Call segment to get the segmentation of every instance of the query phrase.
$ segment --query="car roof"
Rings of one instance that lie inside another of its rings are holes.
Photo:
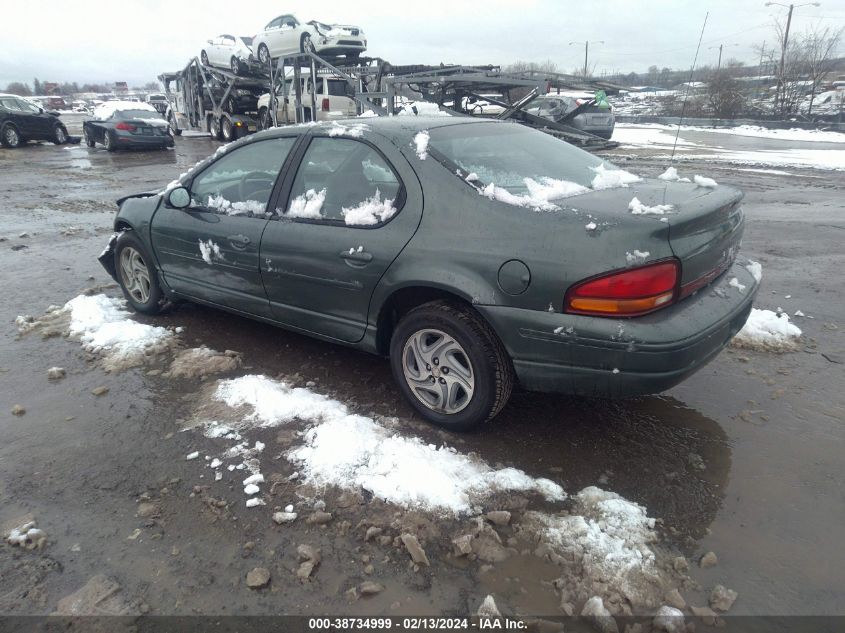
[[[409,142],[417,133],[443,127],[449,127],[457,125],[478,124],[514,125],[510,122],[461,116],[379,116],[377,117],[342,119],[314,124],[299,125],[303,132],[309,130],[318,130],[322,128],[329,128],[333,125],[356,126],[365,125],[371,131],[382,135],[394,142],[401,143]],[[284,126],[261,133],[267,136],[281,136],[293,126]]]
[[[17,95],[9,93],[0,93],[0,97],[9,97],[22,98],[26,98],[19,95]]]

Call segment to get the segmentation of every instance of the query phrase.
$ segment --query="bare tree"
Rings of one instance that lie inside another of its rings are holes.
[[[812,114],[813,103],[819,87],[836,65],[835,57],[845,26],[835,29],[817,26],[804,34],[802,38],[802,43],[804,51],[803,55],[808,79],[810,83],[810,100],[807,113]]]
[[[740,113],[745,101],[739,82],[734,77],[734,71],[730,68],[725,68],[717,71],[709,78],[707,90],[708,103],[715,117],[728,119],[736,117]]]
[[[12,82],[7,85],[5,92],[21,96],[31,96],[32,92],[29,87],[26,83],[18,82]]]

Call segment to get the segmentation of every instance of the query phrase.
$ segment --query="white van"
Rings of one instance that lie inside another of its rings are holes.
[[[349,96],[350,91],[347,81],[337,76],[321,76],[317,78],[316,105],[317,109],[316,116],[316,121],[325,121],[355,117],[358,113],[357,103]],[[292,78],[286,81],[288,96],[287,103],[284,102],[282,86],[277,89],[277,123],[282,126],[286,122],[294,123],[296,119],[295,106],[295,97]],[[265,93],[258,99],[258,129],[266,129],[272,126],[272,118],[269,111],[270,93]],[[311,79],[303,77],[302,103],[305,108],[305,121],[315,120],[311,112],[312,107],[311,94]],[[287,109],[287,119],[284,117]]]

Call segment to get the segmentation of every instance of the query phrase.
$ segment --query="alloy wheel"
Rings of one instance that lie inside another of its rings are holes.
[[[439,413],[454,414],[464,409],[471,401],[475,388],[475,373],[467,353],[454,337],[440,330],[432,329],[424,329],[416,332],[407,339],[402,352],[402,367],[405,380],[415,397],[428,408]]]
[[[67,138],[66,132],[63,127],[60,125],[56,127],[55,134],[55,138],[58,144],[62,144],[66,142]]]
[[[120,269],[121,279],[128,294],[136,301],[141,304],[146,304],[150,297],[150,276],[149,271],[143,259],[138,251],[134,248],[130,246],[126,246],[120,253]]]
[[[233,56],[230,63],[231,69],[233,73],[237,75],[239,73],[240,67],[240,63],[237,59],[237,58]]]
[[[270,59],[269,52],[268,48],[263,44],[259,48],[259,61],[265,65],[269,64]]]
[[[5,130],[5,139],[7,143],[10,147],[16,147],[19,143],[19,136],[16,129],[10,126]]]

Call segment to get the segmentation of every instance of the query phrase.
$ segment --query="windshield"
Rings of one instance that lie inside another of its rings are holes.
[[[253,42],[253,37],[241,36],[240,38],[247,46],[251,46]]]
[[[571,182],[582,187],[590,187],[599,167],[607,164],[597,157],[543,132],[515,124],[482,123],[442,127],[430,130],[429,147],[469,175],[475,174],[480,184],[491,184],[517,195],[526,194],[536,183],[550,180]]]
[[[127,119],[155,119],[162,120],[161,116],[157,111],[141,110],[122,110],[115,113],[116,118]]]

